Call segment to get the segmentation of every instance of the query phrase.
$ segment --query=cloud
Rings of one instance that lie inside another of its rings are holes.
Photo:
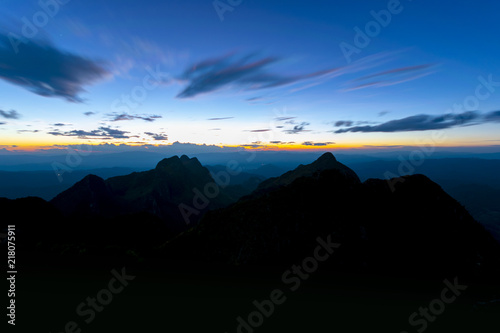
[[[162,133],[161,134],[149,132],[144,132],[144,134],[151,136],[154,140],[159,141],[163,141],[168,140],[168,136]]]
[[[95,115],[97,113],[93,112],[92,112],[88,111],[90,112],[85,112],[84,115],[87,116]]]
[[[303,132],[309,131],[310,130],[305,130],[305,126],[311,125],[309,124],[311,123],[303,122],[302,123],[294,126],[293,129],[289,130],[285,130],[284,132],[288,134],[297,134]]]
[[[291,120],[296,118],[298,117],[276,117],[275,120],[278,121],[284,121]]]
[[[225,88],[230,88],[235,87],[241,90],[251,91],[261,89],[265,89],[283,86],[304,80],[323,76],[338,70],[336,69],[329,69],[292,76],[288,75],[275,74],[268,71],[269,67],[278,63],[282,59],[274,57],[257,58],[255,54],[238,57],[231,55],[213,59],[209,59],[195,64],[185,70],[183,74],[178,78],[180,81],[187,82],[187,86],[176,96],[179,98],[187,98],[194,97],[201,94],[213,92]]]
[[[366,75],[352,80],[345,84],[352,86],[351,87],[341,90],[347,92],[362,89],[374,87],[376,88],[390,86],[400,84],[418,79],[434,73],[435,71],[431,69],[436,64],[423,64],[417,65],[394,68]],[[350,72],[360,71],[379,66],[385,62],[389,61],[389,58],[381,61],[378,57],[371,58],[367,57],[362,64],[353,67],[351,66],[346,67],[342,72],[342,74]]]
[[[72,124],[57,123],[51,125],[54,126],[59,127],[68,126]]]
[[[225,120],[232,119],[235,117],[222,117],[220,118],[212,118],[206,119],[210,121],[214,121]]]
[[[490,122],[500,122],[500,111],[494,111],[485,115],[485,121]]]
[[[7,35],[0,34],[0,78],[12,84],[20,86],[38,95],[46,97],[58,97],[73,102],[83,102],[79,94],[85,91],[84,86],[92,84],[110,75],[102,63],[60,50],[50,43],[46,41],[25,40],[13,41],[19,44],[17,53]]]
[[[410,66],[388,70],[369,75],[357,79],[354,81],[360,81],[373,78],[375,77],[386,76],[394,74],[403,74],[418,71],[429,68],[433,66],[432,64],[424,64],[422,65]]]
[[[360,132],[395,132],[418,131],[437,130],[469,125],[476,124],[482,122],[481,115],[475,111],[469,111],[458,114],[428,115],[422,114],[389,121],[381,124],[370,126],[356,126],[348,128],[336,130],[334,133]]]
[[[257,129],[253,130],[249,130],[249,132],[267,132],[272,130],[270,129]]]
[[[386,115],[391,112],[389,111],[382,111],[378,113],[378,116],[381,117]]]
[[[13,110],[8,111],[0,110],[0,116],[7,119],[18,119],[22,116],[17,111]]]
[[[334,142],[315,142],[307,141],[305,142],[304,142],[300,145],[307,146],[326,146],[331,145],[336,143]]]
[[[346,121],[343,120],[335,122],[334,126],[337,127],[347,126],[348,127],[353,125],[353,121]]]
[[[78,130],[72,130],[67,132],[53,131],[47,133],[56,136],[62,136],[77,137],[81,139],[127,139],[131,137],[126,135],[126,134],[131,132],[117,130],[119,129],[113,129],[109,127],[99,127],[99,129],[90,131]]]
[[[17,133],[36,133],[40,132],[40,130],[17,130]]]
[[[5,122],[0,122],[0,125],[4,125],[8,123]]]
[[[110,121],[114,122],[119,121],[127,121],[139,119],[142,120],[149,122],[153,122],[157,119],[159,119],[163,117],[159,115],[132,115],[125,113],[120,114],[114,113],[112,114],[107,114],[107,116],[111,117]]]

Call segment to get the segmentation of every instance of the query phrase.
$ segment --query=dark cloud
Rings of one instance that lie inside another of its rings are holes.
[[[185,98],[194,97],[200,94],[213,92],[223,88],[237,87],[244,90],[252,90],[272,88],[281,86],[312,78],[319,77],[336,71],[338,69],[331,69],[291,76],[269,73],[268,68],[282,60],[274,57],[257,58],[256,54],[246,55],[247,56],[238,57],[231,55],[219,58],[206,60],[193,65],[180,76],[179,80],[187,82],[187,87],[176,96],[179,98]]]
[[[4,125],[8,123],[5,122],[0,122],[0,125]]]
[[[294,126],[293,129],[283,131],[288,134],[297,134],[299,133],[309,131],[304,129],[306,128],[305,127],[311,124],[306,122],[301,122],[303,123]]]
[[[69,126],[71,124],[58,123],[54,123],[56,124],[52,124],[52,126],[61,127],[65,126]]]
[[[353,125],[353,121],[346,121],[343,120],[335,122],[334,126],[336,127],[340,127],[344,126],[348,127]]]
[[[119,121],[141,120],[147,121],[148,122],[152,122],[158,119],[162,118],[162,116],[158,115],[132,115],[125,113],[120,114],[114,113],[112,114],[107,114],[107,116],[111,117],[110,121],[114,122]]]
[[[267,132],[272,130],[270,129],[257,129],[253,130],[248,130],[251,132]]]
[[[111,127],[99,127],[99,129],[90,131],[78,130],[74,130],[66,132],[54,131],[47,133],[56,136],[62,136],[77,137],[83,139],[127,139],[131,137],[126,135],[128,132],[110,128]]]
[[[485,121],[490,122],[500,122],[500,111],[494,111],[485,115]]]
[[[90,116],[96,114],[95,112],[92,112],[88,111],[90,112],[85,112],[84,115],[86,116]]]
[[[382,111],[378,113],[378,116],[382,117],[383,116],[391,112],[389,111]]]
[[[210,121],[214,121],[225,120],[232,119],[235,117],[221,117],[219,118],[212,118],[206,119]]]
[[[479,113],[474,111],[469,111],[459,114],[447,114],[435,116],[422,114],[395,120],[392,120],[378,125],[368,126],[357,126],[344,129],[340,129],[334,132],[336,133],[361,132],[392,132],[415,131],[437,130],[468,125],[481,122],[481,117]]]
[[[13,45],[7,36],[0,34],[0,78],[8,82],[22,87],[36,94],[47,97],[60,97],[72,102],[83,102],[79,94],[85,91],[84,86],[92,84],[111,74],[104,68],[103,64],[59,49],[47,41],[24,40],[17,46],[19,52],[15,52]]]
[[[168,140],[168,136],[162,133],[158,134],[159,133],[145,132],[143,133],[145,134],[152,137],[154,140],[159,141],[163,141]]]
[[[21,116],[17,111],[13,110],[8,111],[0,110],[0,116],[7,119],[19,119]],[[1,70],[1,65],[0,67],[0,72]]]
[[[336,143],[334,142],[315,142],[307,141],[305,142],[304,142],[300,145],[309,146],[326,146],[331,145]]]

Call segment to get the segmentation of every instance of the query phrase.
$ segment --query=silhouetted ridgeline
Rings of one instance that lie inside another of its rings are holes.
[[[90,255],[98,256],[117,255],[171,263],[192,262],[216,263],[232,266],[285,266],[297,261],[314,248],[319,236],[342,245],[324,267],[344,271],[419,276],[439,276],[450,274],[475,277],[496,275],[500,267],[500,251],[498,243],[469,214],[462,206],[424,175],[405,176],[404,181],[396,182],[394,192],[386,180],[370,179],[362,183],[351,169],[338,162],[331,153],[327,153],[311,164],[303,165],[278,177],[266,180],[258,185],[244,177],[237,184],[221,185],[217,193],[198,205],[199,214],[191,214],[192,223],[187,224],[179,206],[183,204],[194,209],[197,190],[203,194],[207,184],[215,184],[212,174],[195,158],[177,157],[162,160],[154,170],[106,179],[90,175],[56,197],[50,203],[38,198],[0,200],[0,208],[8,218],[2,221],[2,228],[16,220],[25,251],[63,253],[72,260]]]

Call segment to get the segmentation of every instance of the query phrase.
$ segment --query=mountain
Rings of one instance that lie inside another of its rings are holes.
[[[454,199],[428,178],[422,175],[407,176],[390,180],[370,179],[361,184],[355,173],[335,160],[331,154],[325,154],[313,164],[299,167],[281,177],[263,182],[257,191],[227,208],[207,213],[197,228],[165,244],[162,249],[167,257],[181,253],[186,261],[191,260],[222,263],[234,265],[272,266],[293,264],[316,247],[318,236],[341,245],[335,258],[328,263],[332,269],[381,274],[435,277],[459,273],[463,276],[498,276],[500,265],[500,246],[486,230]]]
[[[211,175],[209,170],[201,165],[197,158],[190,158],[184,155],[164,159],[158,163],[154,169],[142,172],[134,172],[128,175],[112,177],[105,180],[94,175],[89,175],[72,187],[56,196],[51,203],[67,216],[82,217],[115,217],[128,214],[147,213],[159,218],[167,223],[170,229],[176,232],[181,231],[195,224],[206,210],[224,207],[235,201],[242,195],[250,192],[254,187],[250,189],[240,186],[219,186]]]
[[[45,207],[40,217],[50,220],[50,215],[54,215],[61,226],[48,244],[53,248],[62,243],[66,252],[95,250],[98,254],[111,245],[132,250],[142,256],[160,258],[162,262],[186,262],[222,263],[231,266],[281,267],[302,260],[304,255],[317,246],[318,237],[342,245],[335,257],[325,266],[331,269],[394,275],[402,274],[411,276],[457,274],[465,276],[497,276],[500,254],[499,244],[462,206],[438,185],[423,175],[407,176],[390,180],[369,179],[362,183],[352,170],[336,160],[332,154],[326,153],[311,164],[303,165],[278,177],[263,181],[252,194],[235,201],[222,186],[216,192],[214,176],[196,159],[185,156],[168,158],[159,162],[155,169],[107,179],[89,175],[50,202],[27,200],[20,209],[32,212]],[[192,223],[186,224],[180,205],[187,207]],[[5,209],[13,213],[17,201],[5,201]],[[35,236],[44,239],[43,232]]]
[[[325,153],[315,161],[308,165],[300,165],[295,169],[284,174],[278,177],[274,177],[262,182],[258,187],[256,191],[257,193],[278,188],[282,186],[290,185],[295,180],[302,177],[317,177],[322,171],[329,170],[336,170],[344,177],[355,182],[359,183],[360,181],[356,173],[346,166],[336,160],[332,153]]]

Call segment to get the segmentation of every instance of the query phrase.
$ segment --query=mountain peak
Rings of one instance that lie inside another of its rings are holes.
[[[326,152],[317,159],[316,162],[337,162],[337,161],[334,155],[330,152]]]
[[[336,160],[333,154],[329,152],[325,153],[312,163],[307,165],[300,165],[295,169],[284,174],[278,177],[270,178],[259,185],[257,192],[275,188],[282,186],[289,185],[298,178],[305,177],[311,177],[324,171],[329,170],[336,170],[342,177],[350,182],[358,184],[361,183],[355,172],[346,166]]]
[[[167,168],[174,166],[179,166],[181,165],[186,166],[190,166],[203,167],[197,158],[190,158],[186,155],[182,155],[180,158],[177,156],[173,156],[169,158],[165,158],[158,163],[156,167],[156,169],[160,169]]]

